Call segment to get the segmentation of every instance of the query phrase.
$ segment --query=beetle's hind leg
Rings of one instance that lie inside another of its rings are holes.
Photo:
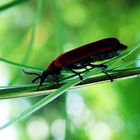
[[[105,71],[102,72],[105,73],[108,78],[109,78],[111,82],[113,82],[113,78]]]
[[[103,73],[105,73],[107,77],[112,81],[110,82],[113,82],[113,78],[107,73],[107,65],[102,64],[96,65],[90,63],[89,66],[91,66],[93,68],[98,68],[102,69]]]

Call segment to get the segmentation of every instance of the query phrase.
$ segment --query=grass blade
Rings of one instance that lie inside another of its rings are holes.
[[[51,94],[40,101],[38,102],[30,108],[26,110],[22,113],[20,114],[16,117],[15,117],[2,126],[0,127],[0,131],[1,130],[16,122],[21,120],[27,117],[33,113],[49,103],[62,94],[66,91],[71,87],[79,83],[80,83],[80,81],[79,77],[77,78],[66,84],[65,84],[61,87],[55,91]],[[86,79],[92,75],[93,75],[93,71],[91,71],[89,72],[82,77],[85,79]],[[100,73],[100,71],[97,71],[96,74]]]
[[[16,117],[12,119],[6,123],[2,126],[0,127],[0,131],[1,130],[7,127],[16,122],[26,118],[27,117],[33,113],[49,103],[55,99],[59,96],[61,95],[71,87],[79,83],[80,83],[79,77],[77,78],[66,84],[65,84],[51,94],[40,101],[38,102],[30,108],[26,110],[22,113],[20,114]],[[128,73],[126,74],[130,76],[135,75],[139,75],[140,73],[140,68],[136,69],[135,68],[132,72],[132,70]],[[85,74],[84,74],[83,78],[84,76],[84,79],[86,79],[91,76],[93,75],[93,72],[93,71],[91,71],[89,72]],[[122,75],[119,74],[121,73],[115,75],[118,75],[118,77],[122,77],[123,73]],[[96,73],[94,72],[96,75],[97,74],[101,73],[98,71],[96,71]],[[124,73],[126,73],[125,70]],[[122,74],[122,71],[121,72]]]
[[[4,87],[1,89],[0,90],[0,99],[18,98],[21,97],[38,96],[47,95],[51,93],[56,90],[57,90],[57,88],[62,86],[65,84],[61,83],[58,87],[56,84],[45,84],[43,85],[41,90],[40,91],[36,91],[38,84],[34,85],[27,86],[11,87]],[[108,70],[110,76],[115,80],[133,77],[135,77],[140,74],[140,68],[132,68],[130,69],[126,69],[116,70],[114,69]],[[90,85],[94,85],[100,83],[102,83],[110,81],[109,77],[105,75],[101,75],[103,76],[95,76],[87,79],[74,87],[69,88],[78,88],[84,86]]]
[[[8,2],[10,3],[0,6],[0,12],[6,10],[15,6],[22,3],[30,1],[31,0],[15,0],[17,1]]]
[[[0,62],[1,61],[5,63],[9,64],[22,69],[27,69],[36,71],[41,72],[44,70],[42,69],[33,67],[24,65],[22,64],[11,61],[7,60],[3,58],[0,58]]]

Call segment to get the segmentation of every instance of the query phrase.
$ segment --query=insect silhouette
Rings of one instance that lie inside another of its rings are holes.
[[[120,43],[118,39],[114,38],[104,38],[106,39],[99,40],[95,42],[90,43],[64,53],[51,62],[47,69],[43,71],[41,75],[36,73],[28,72],[24,72],[27,74],[32,74],[38,76],[32,81],[33,83],[37,80],[40,79],[40,82],[38,88],[41,86],[50,75],[55,78],[55,79],[58,85],[59,83],[59,77],[61,74],[61,73],[63,70],[70,71],[75,74],[78,75],[81,80],[83,79],[80,72],[77,72],[77,70],[83,69],[87,69],[87,66],[91,66],[93,68],[100,68],[104,70],[103,72],[108,76],[110,77],[111,81],[113,80],[110,76],[105,70],[107,67],[106,65],[102,64],[95,65],[94,62],[101,61],[112,58],[119,55],[123,50],[127,49],[127,46],[123,44]]]

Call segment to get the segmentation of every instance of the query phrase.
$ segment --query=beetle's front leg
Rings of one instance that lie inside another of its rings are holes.
[[[55,80],[58,86],[59,86],[59,80],[58,76],[53,75],[53,77]]]

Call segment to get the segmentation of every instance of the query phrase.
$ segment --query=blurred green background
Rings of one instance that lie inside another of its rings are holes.
[[[3,59],[38,68],[46,69],[51,61],[64,52],[90,42],[109,37],[117,37],[122,43],[127,44],[130,48],[136,46],[140,40],[140,0],[56,0],[25,0],[17,1],[12,5],[12,0],[0,0],[0,61],[0,86],[19,86],[31,84],[31,80],[35,77],[29,77],[22,73],[22,69],[15,67],[4,62]],[[140,140],[140,93],[139,78],[134,79],[130,79],[93,86],[86,87],[69,91],[35,113],[27,119],[0,131],[0,139],[15,140],[97,140]],[[29,98],[25,98],[5,100],[0,100],[0,123],[1,125],[12,117],[22,112],[44,97],[31,97]],[[140,58],[139,51],[136,51],[129,56],[126,61],[134,60]],[[9,7],[4,7],[5,5],[10,3]],[[138,62],[134,65],[140,66]]]

